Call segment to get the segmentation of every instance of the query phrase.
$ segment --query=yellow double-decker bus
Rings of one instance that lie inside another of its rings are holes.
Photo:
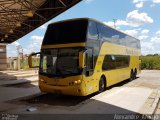
[[[106,25],[93,19],[87,18],[77,18],[79,19],[74,19],[57,22],[49,25],[46,32],[42,43],[40,55],[39,76],[39,87],[42,92],[63,94],[67,95],[84,96],[94,93],[98,91],[100,92],[104,91],[107,87],[115,84],[127,79],[133,80],[140,71],[140,41],[137,39],[117,30]],[[32,59],[33,53],[29,58],[29,64],[32,68]]]

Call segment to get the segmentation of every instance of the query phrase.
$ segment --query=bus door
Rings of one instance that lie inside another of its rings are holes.
[[[93,49],[87,49],[87,51],[85,53],[85,67],[84,71],[85,77],[86,90],[88,94],[93,93],[93,91],[95,91],[96,84],[96,80],[94,78],[94,62],[93,58],[94,60],[93,55]]]

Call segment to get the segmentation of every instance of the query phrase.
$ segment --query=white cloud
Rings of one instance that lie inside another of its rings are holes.
[[[156,6],[156,4],[160,4],[160,0],[152,0],[152,4],[149,6],[152,8]]]
[[[139,11],[137,10],[136,10],[129,12],[127,15],[126,20],[117,20],[115,23],[116,26],[125,26],[138,27],[145,24],[149,24],[154,22],[152,18],[147,15],[149,14],[145,13],[139,13]],[[105,24],[110,26],[113,27],[114,27],[114,22],[112,21],[107,21],[109,22],[104,22]]]
[[[125,26],[130,25],[125,21],[121,20],[117,20],[115,23],[116,26],[120,26],[124,25]],[[108,21],[110,22],[105,22],[103,23],[109,26],[114,27],[114,22],[112,21]]]
[[[137,3],[142,2],[145,0],[133,0],[133,3]]]
[[[32,40],[42,42],[43,38],[43,36],[39,36],[36,35],[32,36],[31,37]]]
[[[141,31],[141,34],[145,35],[143,34],[148,34],[149,32],[149,30],[147,29],[145,29]]]
[[[153,0],[153,3],[157,3],[156,4],[160,3],[160,0]]]
[[[145,40],[150,36],[145,35],[142,35],[137,38],[141,40]]]
[[[21,44],[17,41],[16,41],[12,43],[7,45],[7,56],[17,56],[17,46],[19,46]]]
[[[146,0],[133,0],[134,5],[135,3],[136,8],[142,8],[144,4],[144,2],[148,1]]]
[[[142,29],[140,28],[138,29],[124,30],[124,32],[139,39],[140,40],[146,41],[149,37],[148,32],[149,34],[149,30],[147,29],[140,30]]]
[[[151,38],[151,42],[155,45],[158,45],[159,47],[160,43],[160,30],[156,32],[155,36]]]
[[[46,29],[48,27],[45,25],[43,25],[38,28],[40,29]]]
[[[160,44],[160,30],[155,33],[154,37],[151,37],[149,41],[147,41],[147,42],[142,40],[141,43],[142,49],[142,53],[145,54],[153,54],[157,53],[160,54],[160,46],[159,48]]]
[[[134,0],[132,1],[138,9],[139,8],[143,7],[142,3],[143,4],[146,2],[151,3],[150,6],[150,7],[154,7],[156,4],[160,4],[160,0]]]
[[[150,54],[154,54],[155,52],[155,50],[153,44],[150,42],[141,41],[141,50],[143,55]]]
[[[12,43],[12,45],[17,46],[21,45],[19,43],[19,42],[16,41]]]
[[[50,21],[46,23],[39,27],[39,29],[43,30],[47,29],[47,26],[52,22]]]
[[[131,25],[135,27],[137,27],[141,25],[152,23],[153,23],[153,19],[150,17],[149,17],[147,13],[139,13],[139,11],[138,10],[134,10],[134,11],[129,12],[127,15],[126,21]]]
[[[145,2],[140,2],[136,4],[137,9],[138,8],[142,8],[144,3]]]
[[[124,32],[132,36],[137,37],[138,33],[139,30],[135,29],[131,30],[125,30]]]
[[[41,36],[33,35],[32,37],[31,35],[31,40],[28,46],[25,48],[27,53],[35,52],[39,52],[40,50],[43,39],[43,36]]]
[[[114,27],[114,22],[110,21],[106,22],[102,22],[105,24],[109,26]]]
[[[157,44],[159,44],[160,46],[160,38],[158,37],[152,37],[151,40],[152,43],[156,45]]]
[[[156,34],[159,38],[160,37],[160,30],[156,32]]]
[[[93,1],[95,0],[83,0],[87,3],[89,3]]]
[[[40,50],[43,39],[43,36],[40,36],[34,35],[32,36],[31,36],[29,40],[27,41],[29,41],[27,45],[22,45],[24,46],[21,45],[23,49],[23,53],[25,54],[29,54],[33,52],[39,52]],[[20,45],[19,42],[16,41],[11,44],[7,45],[7,56],[15,56],[16,58],[17,54],[17,50],[16,46]]]

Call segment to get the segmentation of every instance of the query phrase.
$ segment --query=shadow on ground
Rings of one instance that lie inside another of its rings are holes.
[[[22,104],[24,103],[27,104],[45,104],[53,106],[75,106],[79,104],[84,102],[84,101],[88,100],[92,97],[100,93],[97,93],[99,92],[86,96],[80,97],[82,96],[74,96],[53,94],[43,94],[45,93],[35,95],[27,96],[29,97],[20,98],[10,101],[13,102],[14,102]],[[120,87],[130,82],[129,80],[124,80],[126,81],[123,81],[119,83],[107,88],[106,90],[109,90],[115,87]],[[29,86],[32,86],[31,84],[28,83],[29,84],[25,87]],[[22,86],[20,85],[14,85],[17,87]],[[33,84],[33,86],[33,88],[34,86]]]
[[[55,106],[38,106],[34,105],[34,107],[38,110],[33,112],[26,112],[28,111],[24,112],[29,114],[21,114],[20,113],[19,119],[22,120],[36,120],[34,119],[43,120],[54,120],[52,119],[59,120],[151,120],[151,116],[152,118],[155,116],[151,115],[143,115],[133,111],[123,108],[110,104],[102,102],[103,101],[93,100],[89,102],[87,102],[78,107],[72,106],[72,108],[70,109],[62,108],[56,109]],[[70,102],[74,102],[75,106],[79,102],[75,103],[74,101],[78,99],[80,97],[67,96],[60,97],[62,97],[61,99],[58,97],[59,100],[63,99],[63,102],[67,102],[65,101],[70,99],[71,100],[71,101]],[[83,100],[81,102],[85,100],[83,98]],[[67,97],[67,98],[66,100],[66,98],[63,97]],[[53,111],[56,110],[57,112]],[[68,97],[70,97],[69,99]]]
[[[29,114],[21,114],[20,111],[16,114],[19,114],[19,120],[29,120],[27,119],[33,120],[37,119],[41,120],[45,120],[45,119],[49,120],[56,119],[68,120],[72,119],[81,120],[122,120],[130,120],[128,119],[137,120],[149,120],[151,119],[149,118],[154,116],[146,115],[142,115],[133,111],[123,108],[110,104],[100,101],[93,99],[89,99],[92,97],[96,95],[97,93],[84,97],[70,96],[63,95],[47,94],[39,94],[21,98],[15,99],[7,102],[17,105],[19,104],[23,105],[24,109],[22,113],[24,113],[24,110],[29,106],[33,106],[37,108],[37,112],[31,112],[25,111]],[[108,88],[109,89],[110,89],[114,87],[119,87],[131,82],[128,80],[122,82]],[[54,106],[61,106],[61,108],[58,108],[59,112],[55,112],[56,107]],[[14,114],[15,114],[16,108],[17,107],[13,108]],[[12,111],[13,110],[8,110],[4,112]],[[64,113],[60,111],[68,111]]]

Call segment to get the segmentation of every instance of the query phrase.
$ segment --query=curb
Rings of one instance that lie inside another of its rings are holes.
[[[140,110],[139,113],[144,114],[155,115],[157,109],[160,102],[160,90],[157,89],[153,90],[153,91],[144,104]]]

